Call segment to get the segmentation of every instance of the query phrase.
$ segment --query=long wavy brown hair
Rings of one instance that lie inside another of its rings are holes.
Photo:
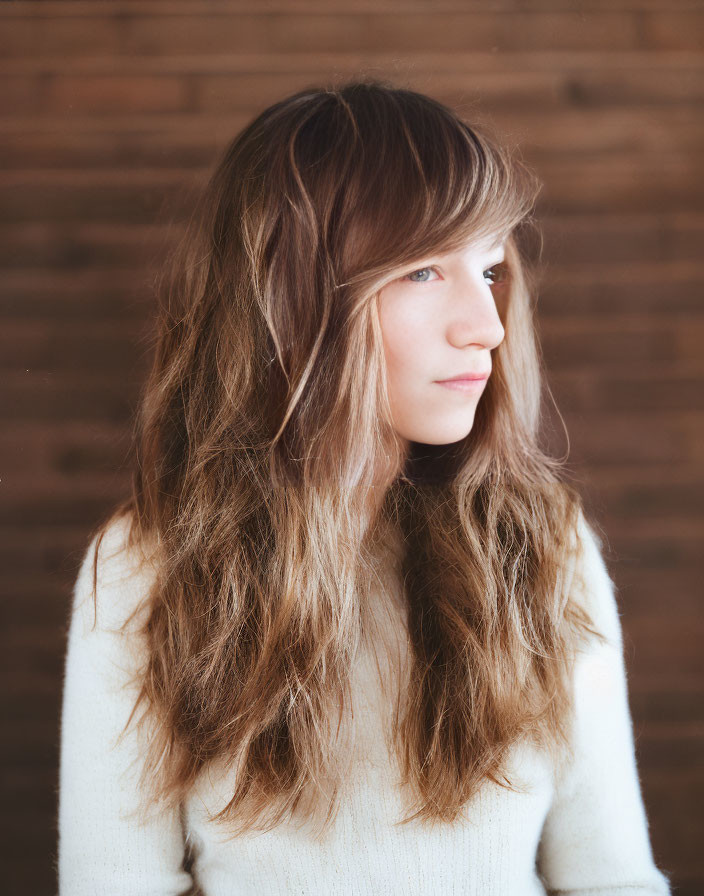
[[[214,171],[160,286],[151,366],[134,422],[132,493],[95,532],[94,599],[100,541],[113,522],[127,522],[124,550],[136,550],[154,573],[139,603],[144,650],[139,693],[126,730],[140,705],[149,728],[141,782],[153,804],[177,806],[216,759],[233,768],[231,801],[214,817],[236,832],[271,828],[288,816],[312,819],[322,805],[327,826],[337,812],[345,767],[339,734],[350,695],[350,680],[364,640],[379,557],[390,559],[401,587],[409,661],[399,685],[390,744],[413,802],[404,820],[452,821],[487,778],[513,790],[505,765],[509,748],[524,736],[557,754],[568,742],[571,670],[580,642],[600,633],[566,586],[579,549],[580,495],[557,460],[538,446],[544,373],[532,316],[539,267],[526,248],[540,183],[515,151],[433,98],[379,79],[359,79],[340,86],[307,88],[267,108],[236,136]],[[418,258],[459,248],[491,234],[505,239],[504,275],[493,289],[506,336],[493,353],[493,370],[467,437],[450,445],[404,445],[391,424],[378,307],[379,290]]]

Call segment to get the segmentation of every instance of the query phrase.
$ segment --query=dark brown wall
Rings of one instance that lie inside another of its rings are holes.
[[[539,296],[539,323],[551,385],[570,437],[570,462],[608,539],[608,562],[618,587],[641,774],[656,858],[685,896],[703,892],[704,721],[701,599],[704,484],[702,241],[704,236],[702,3],[683,0],[552,0],[467,2],[289,0],[285,2],[95,2],[1,3],[0,261],[2,272],[0,491],[5,708],[3,826],[5,893],[23,894],[53,891],[59,712],[70,591],[89,530],[127,491],[129,429],[146,363],[144,336],[152,299],[149,284],[163,252],[180,230],[189,196],[228,139],[264,106],[302,87],[364,73],[389,77],[452,104],[470,118],[475,111],[516,142],[546,183],[537,210],[545,235],[546,277]],[[564,433],[555,430],[556,452],[565,450]]]

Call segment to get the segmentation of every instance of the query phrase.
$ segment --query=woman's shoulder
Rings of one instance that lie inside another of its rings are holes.
[[[156,552],[142,542],[138,543],[131,538],[132,518],[130,514],[122,514],[107,521],[93,535],[83,554],[73,590],[73,613],[81,618],[93,628],[114,631],[120,630],[128,622],[140,623],[147,608],[147,597],[157,574]]]
[[[620,647],[622,638],[620,616],[617,599],[617,588],[607,566],[606,557],[608,542],[596,523],[588,519],[583,510],[580,509],[575,534],[575,549],[573,553],[570,597],[586,610],[597,629],[615,646]]]

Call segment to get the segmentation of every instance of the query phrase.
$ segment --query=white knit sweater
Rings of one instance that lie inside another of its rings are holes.
[[[354,677],[359,750],[344,803],[328,836],[320,841],[291,825],[228,840],[207,816],[228,802],[228,780],[212,770],[194,790],[180,813],[157,815],[142,826],[129,817],[141,798],[135,784],[143,751],[137,745],[134,726],[120,742],[116,742],[134,704],[136,688],[124,685],[140,656],[137,645],[115,631],[145,593],[147,578],[119,550],[125,525],[115,523],[102,543],[98,571],[98,624],[93,631],[92,542],[84,556],[75,587],[66,658],[61,736],[58,863],[59,896],[163,896],[187,893],[195,880],[205,896],[267,896],[284,893],[299,896],[460,896],[536,896],[548,893],[576,896],[665,896],[670,893],[670,880],[654,863],[636,763],[620,625],[614,590],[595,533],[582,520],[580,537],[585,541],[586,602],[596,624],[612,643],[592,647],[575,665],[576,718],[570,759],[557,768],[535,747],[517,743],[512,753],[511,781],[526,785],[523,794],[486,782],[459,821],[430,828],[419,822],[393,827],[407,812],[395,783],[398,770],[385,744],[383,732],[389,717],[369,662],[362,659]],[[182,870],[186,843],[194,855],[191,873]]]

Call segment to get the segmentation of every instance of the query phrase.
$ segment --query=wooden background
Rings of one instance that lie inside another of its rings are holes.
[[[2,877],[6,894],[50,893],[55,887],[58,726],[70,593],[89,531],[127,490],[129,429],[146,367],[145,341],[154,271],[181,228],[192,194],[227,141],[262,108],[301,87],[372,73],[434,95],[468,116],[478,113],[521,148],[545,184],[538,206],[547,272],[539,297],[539,325],[552,390],[570,437],[570,463],[608,539],[607,558],[620,599],[639,764],[656,859],[682,896],[704,892],[704,691],[701,602],[704,475],[702,244],[704,237],[702,3],[688,0],[483,0],[344,0],[292,0],[277,2],[101,2],[8,2],[0,5],[0,119],[0,262],[2,269],[0,485],[4,690]],[[554,411],[556,451],[567,446]]]

